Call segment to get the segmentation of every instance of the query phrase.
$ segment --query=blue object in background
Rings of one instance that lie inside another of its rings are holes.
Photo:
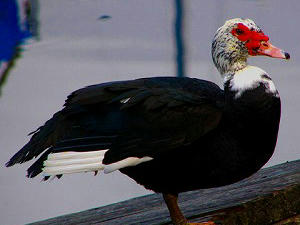
[[[112,18],[110,15],[103,15],[99,17],[98,20],[100,20],[104,21],[108,20]]]
[[[15,54],[16,49],[19,45],[23,43],[25,39],[31,37],[31,35],[26,24],[21,24],[19,16],[19,8],[17,4],[16,0],[0,0],[0,25],[1,29],[0,38],[0,61],[8,61],[12,59]]]
[[[18,58],[21,49],[19,45],[22,45],[26,39],[31,37],[30,27],[28,21],[28,16],[30,12],[30,4],[29,0],[22,0],[19,7],[17,0],[0,0],[0,55],[0,96],[2,87],[6,80],[9,72],[11,67],[13,67],[15,59]]]

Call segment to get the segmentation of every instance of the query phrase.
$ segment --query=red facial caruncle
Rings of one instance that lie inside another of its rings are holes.
[[[263,55],[272,57],[277,58],[289,59],[290,55],[282,50],[272,45],[269,41],[269,37],[262,32],[263,31],[258,31],[250,29],[242,23],[238,23],[232,30],[231,32],[233,36],[237,37],[240,41],[245,42],[245,46],[246,46],[248,50],[248,54],[253,56],[258,55]]]
[[[246,44],[245,44],[248,50],[249,55],[257,55],[257,54],[256,50],[260,48],[262,42],[267,42],[269,39],[269,37],[265,35],[262,31],[258,32],[255,30],[250,30],[248,27],[241,23],[240,23],[234,28],[233,28],[231,33],[235,36],[240,40],[244,42],[246,42]]]

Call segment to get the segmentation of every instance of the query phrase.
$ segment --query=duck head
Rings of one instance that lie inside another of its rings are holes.
[[[253,20],[247,19],[236,18],[226,21],[224,25],[218,29],[214,36],[212,44],[212,56],[214,64],[222,75],[227,74],[233,74],[247,66],[247,57],[252,56],[262,55],[275,58],[288,59],[290,58],[289,54],[271,44],[268,36],[264,34],[262,30],[255,24]]]

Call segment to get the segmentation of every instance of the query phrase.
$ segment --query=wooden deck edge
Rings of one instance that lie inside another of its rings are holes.
[[[214,221],[218,224],[227,225],[239,224],[260,225],[289,225],[300,224],[300,184],[296,185],[292,185],[283,190],[275,191],[273,193],[258,197],[258,198],[230,208],[228,208],[205,214],[194,216],[191,221],[207,221],[209,220]]]

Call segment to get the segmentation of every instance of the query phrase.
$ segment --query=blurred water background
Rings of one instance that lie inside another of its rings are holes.
[[[65,176],[60,180],[41,183],[41,178],[31,179],[25,178],[25,171],[30,163],[6,169],[3,164],[30,139],[27,134],[41,125],[57,111],[61,109],[65,98],[70,92],[84,86],[107,81],[131,79],[142,77],[176,75],[177,71],[174,27],[175,17],[175,0],[129,0],[125,1],[119,0],[50,0],[21,0],[15,1],[19,27],[15,30],[21,38],[15,43],[23,49],[18,59],[14,59],[15,52],[8,58],[2,54],[4,47],[4,30],[4,15],[9,11],[5,3],[13,0],[1,0],[0,5],[0,65],[14,61],[14,66],[10,68],[5,84],[1,89],[0,106],[0,141],[1,145],[0,158],[0,224],[22,224],[103,205],[150,193],[130,179],[118,172],[106,175],[101,174],[95,177],[90,173]],[[276,151],[267,166],[300,158],[299,143],[299,104],[300,36],[299,26],[300,16],[300,1],[296,0],[283,1],[279,0],[185,0],[184,38],[185,42],[185,72],[187,76],[210,80],[222,85],[220,77],[212,62],[210,52],[211,40],[216,29],[228,19],[237,17],[252,18],[270,38],[272,43],[290,53],[292,59],[288,62],[264,57],[251,58],[249,62],[266,70],[272,77],[280,93],[282,100],[282,118]],[[31,13],[26,16],[26,4],[30,4]],[[32,25],[26,28],[27,22]]]

